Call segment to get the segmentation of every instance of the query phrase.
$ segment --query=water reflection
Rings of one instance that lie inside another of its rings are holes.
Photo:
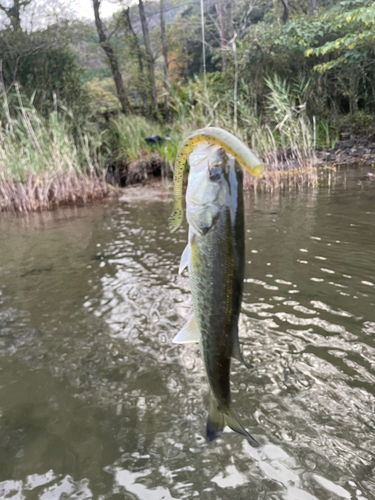
[[[191,302],[187,276],[177,274],[179,259],[185,245],[186,227],[171,236],[165,225],[171,207],[163,201],[118,204],[66,210],[24,218],[3,217],[0,222],[0,498],[54,498],[210,499],[368,499],[374,498],[375,394],[374,229],[372,191],[358,191],[355,178],[347,180],[346,190],[337,186],[333,191],[254,197],[247,201],[246,279],[240,334],[245,358],[256,367],[250,372],[234,361],[232,372],[232,399],[243,423],[262,445],[258,451],[230,431],[210,445],[203,440],[208,390],[201,360],[196,346],[175,346],[170,341],[190,314]]]

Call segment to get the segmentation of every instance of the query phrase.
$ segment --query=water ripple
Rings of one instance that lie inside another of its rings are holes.
[[[192,312],[187,274],[177,275],[179,259],[187,240],[186,225],[171,235],[165,228],[170,206],[152,201],[36,215],[26,223],[18,219],[2,223],[6,236],[0,256],[0,498],[154,499],[323,500],[339,499],[368,500],[375,498],[374,461],[375,433],[375,317],[373,286],[375,273],[373,238],[372,198],[356,191],[355,184],[345,192],[288,194],[278,197],[257,197],[247,201],[246,230],[248,237],[243,305],[239,326],[243,355],[255,368],[250,371],[233,360],[231,379],[233,405],[247,429],[262,443],[259,449],[251,448],[246,441],[226,428],[222,437],[208,445],[203,437],[208,405],[208,387],[198,346],[176,346],[170,341]],[[353,204],[363,220],[354,215]]]

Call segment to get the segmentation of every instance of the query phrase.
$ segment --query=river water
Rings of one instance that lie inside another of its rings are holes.
[[[359,172],[351,171],[334,186],[315,191],[246,197],[246,267],[243,312],[240,319],[240,337],[245,359],[255,366],[249,371],[234,360],[231,375],[233,403],[243,424],[262,446],[255,450],[243,438],[227,429],[221,438],[209,444],[203,438],[208,405],[208,388],[197,346],[172,345],[171,340],[190,315],[191,300],[187,275],[177,276],[179,260],[187,239],[186,224],[171,236],[165,225],[172,205],[167,200],[120,202],[83,208],[68,208],[26,217],[0,216],[0,499],[110,499],[155,500],[186,499],[290,500],[375,499],[375,183],[358,182]]]

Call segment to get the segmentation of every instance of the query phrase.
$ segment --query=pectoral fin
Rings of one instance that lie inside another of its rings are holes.
[[[181,274],[187,266],[188,265],[189,255],[189,243],[188,243],[183,252],[181,258],[179,269],[179,274]]]
[[[200,341],[200,336],[196,321],[194,314],[189,320],[173,339],[172,343],[192,343]]]

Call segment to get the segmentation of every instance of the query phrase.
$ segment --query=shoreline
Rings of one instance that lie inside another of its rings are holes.
[[[361,136],[353,136],[350,138],[337,141],[333,148],[316,148],[315,153],[319,162],[327,164],[333,167],[343,167],[345,166],[353,168],[359,165],[373,167],[375,166],[375,137],[369,138]]]
[[[113,161],[108,160],[105,171],[102,175],[90,174],[66,174],[31,176],[25,183],[16,183],[9,181],[0,181],[0,213],[11,212],[19,214],[55,210],[60,206],[75,205],[79,206],[96,203],[108,198],[118,198],[123,201],[168,199],[173,192],[173,182],[170,169],[166,168],[160,156],[156,153],[146,158],[137,160],[126,166],[122,161],[114,165]],[[278,151],[270,157],[261,180],[244,175],[244,191],[252,190],[273,192],[287,188],[305,188],[310,189],[323,184],[325,178],[342,169],[375,168],[375,141],[361,136],[335,142],[334,148],[316,148],[310,158],[296,160],[290,150]],[[373,180],[374,174],[368,173],[367,180]],[[159,190],[162,182],[170,186]],[[170,175],[165,175],[166,169]],[[121,170],[117,170],[119,164]]]

